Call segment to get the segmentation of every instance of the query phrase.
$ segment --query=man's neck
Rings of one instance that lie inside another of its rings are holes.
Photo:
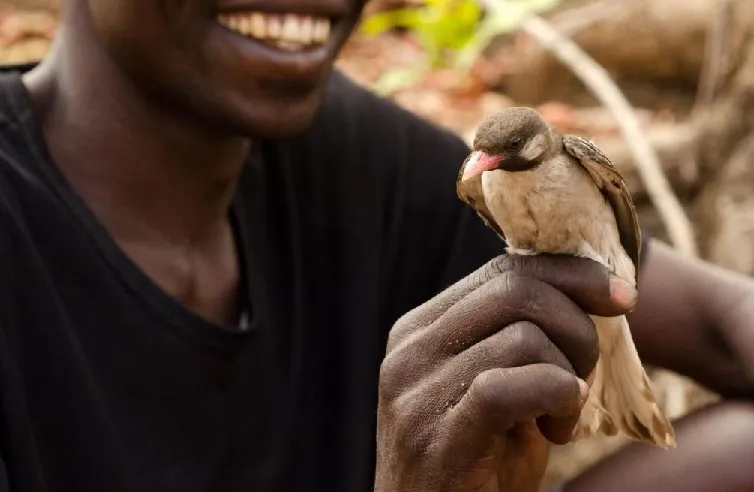
[[[127,241],[140,241],[156,235],[161,240],[189,246],[193,241],[201,242],[227,220],[227,213],[250,143],[247,139],[215,134],[207,127],[150,102],[94,47],[96,43],[76,37],[75,29],[70,29],[59,36],[52,56],[25,78],[53,158],[76,191],[114,234]]]

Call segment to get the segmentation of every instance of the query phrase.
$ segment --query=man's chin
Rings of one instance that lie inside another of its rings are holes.
[[[317,116],[324,99],[325,82],[315,86],[303,87],[293,87],[277,86],[278,91],[260,90],[259,85],[253,84],[254,91],[242,91],[225,88],[206,91],[213,96],[201,97],[202,91],[180,91],[182,104],[187,113],[198,119],[198,124],[217,136],[240,137],[256,139],[282,139],[295,137],[306,131]]]
[[[237,120],[226,124],[224,132],[237,137],[250,138],[253,140],[276,140],[294,138],[305,132],[310,126],[315,116],[307,118],[285,119],[279,119],[263,121],[256,120]]]
[[[311,125],[318,113],[322,102],[322,97],[311,97],[304,101],[291,102],[287,104],[265,103],[260,104],[236,115],[233,131],[239,135],[256,139],[283,139],[296,137],[305,132]]]

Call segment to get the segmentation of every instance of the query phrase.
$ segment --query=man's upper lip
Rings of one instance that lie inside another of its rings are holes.
[[[333,18],[344,17],[350,13],[349,2],[328,0],[301,2],[271,1],[261,2],[237,1],[227,0],[218,2],[217,13],[221,13],[228,14],[236,12],[259,12],[267,14],[276,14],[280,15],[291,14],[317,16]]]

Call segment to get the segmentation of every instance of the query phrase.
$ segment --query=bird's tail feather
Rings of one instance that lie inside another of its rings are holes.
[[[631,336],[628,323],[625,316],[606,318],[593,316],[597,328],[601,356],[596,366],[593,384],[574,433],[576,439],[593,435],[600,431],[607,435],[614,435],[621,432],[629,437],[642,441],[653,443],[663,448],[676,447],[674,428],[657,403],[652,384],[640,360]]]

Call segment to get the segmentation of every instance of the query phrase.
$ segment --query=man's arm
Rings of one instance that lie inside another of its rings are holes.
[[[751,398],[754,394],[753,366],[754,360],[754,282],[749,278],[729,272],[702,261],[683,257],[661,242],[650,240],[640,274],[639,301],[630,318],[632,332],[638,349],[645,362],[665,367],[690,377],[725,396]],[[733,400],[724,400],[688,415],[675,422],[678,448],[670,452],[640,443],[631,443],[623,449],[598,463],[564,485],[561,492],[627,492],[650,490],[660,481],[664,491],[750,491],[754,485],[754,473],[750,465],[754,454],[754,405]]]
[[[733,273],[700,260],[685,257],[659,241],[650,240],[639,277],[639,300],[634,312],[628,316],[637,348],[644,362],[669,369],[689,377],[727,397],[754,397],[754,281],[744,276]]]

